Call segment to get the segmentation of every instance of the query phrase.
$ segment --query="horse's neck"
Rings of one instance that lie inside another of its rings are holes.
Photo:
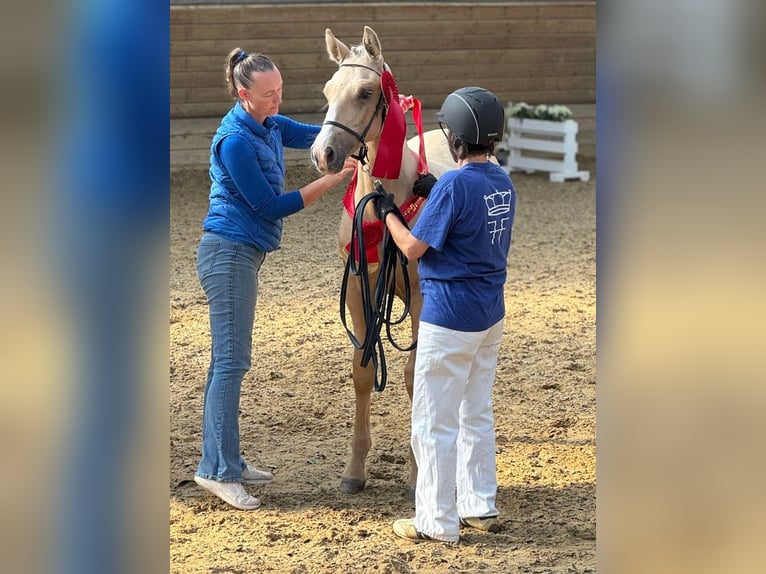
[[[398,179],[379,179],[386,192],[394,194],[397,205],[404,203],[412,194],[413,185],[417,177],[417,155],[407,146],[406,141],[403,146],[401,171]],[[362,171],[361,163],[357,168],[357,186],[355,196],[355,200],[357,204],[362,197],[374,191],[373,183],[375,178]],[[369,169],[374,165],[378,147],[378,142],[369,142],[368,147],[368,154],[367,161]]]

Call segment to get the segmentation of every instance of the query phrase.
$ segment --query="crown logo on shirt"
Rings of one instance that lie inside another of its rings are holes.
[[[488,212],[492,216],[501,215],[509,212],[511,208],[512,194],[511,190],[505,191],[498,191],[496,189],[494,194],[486,195],[484,197]]]

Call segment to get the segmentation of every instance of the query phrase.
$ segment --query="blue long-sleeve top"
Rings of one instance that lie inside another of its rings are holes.
[[[299,191],[284,192],[285,171],[283,147],[306,149],[310,147],[321,127],[302,123],[282,115],[268,116],[261,125],[237,103],[224,117],[212,141],[210,161],[211,192],[209,212],[203,223],[203,229],[223,236],[233,241],[249,244],[266,252],[276,250],[281,240],[283,219],[305,207]]]

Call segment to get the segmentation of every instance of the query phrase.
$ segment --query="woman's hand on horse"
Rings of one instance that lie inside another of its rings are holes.
[[[357,164],[357,160],[351,158],[347,158],[342,169],[338,173],[334,174],[328,174],[322,177],[329,178],[332,187],[339,184],[351,174],[356,170]]]
[[[429,173],[420,175],[413,185],[413,193],[417,196],[427,198],[433,186],[437,180],[432,174]]]
[[[343,170],[347,169],[348,168],[356,169],[358,165],[358,160],[350,156],[348,156],[345,161],[344,164]]]
[[[337,175],[339,184],[342,181],[356,170],[357,166],[357,160],[353,158],[349,157],[345,160],[343,168]]]
[[[342,170],[337,173],[331,173],[323,175],[317,179],[298,189],[302,199],[304,208],[311,204],[324,194],[336,186],[341,184],[355,169],[356,165],[355,159],[352,163],[347,160]]]

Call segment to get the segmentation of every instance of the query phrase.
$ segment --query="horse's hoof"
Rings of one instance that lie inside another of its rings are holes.
[[[411,502],[415,502],[415,488],[413,487],[409,487],[409,486],[405,488],[404,495],[405,499]]]
[[[347,494],[358,494],[365,488],[366,480],[355,479],[351,478],[342,478],[340,487],[341,491]]]

